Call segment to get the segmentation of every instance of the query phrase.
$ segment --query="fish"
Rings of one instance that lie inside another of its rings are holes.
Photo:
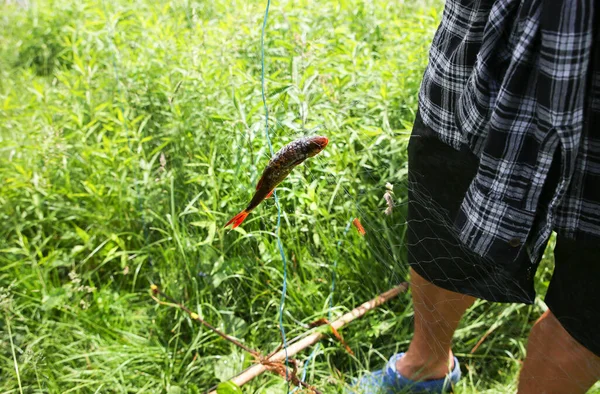
[[[353,223],[360,235],[363,236],[367,233],[366,232],[359,219],[360,218],[354,218],[353,221]]]
[[[329,141],[327,137],[323,136],[312,136],[310,137],[305,137],[295,140],[281,148],[271,159],[265,168],[257,184],[255,193],[247,207],[226,223],[224,227],[232,225],[232,229],[238,227],[246,218],[262,201],[271,196],[275,187],[283,181],[291,172],[295,167],[302,163],[307,159],[316,155],[322,151],[327,145]]]

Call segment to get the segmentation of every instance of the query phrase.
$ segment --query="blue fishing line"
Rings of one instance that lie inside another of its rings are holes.
[[[310,363],[314,357],[320,346],[320,343],[317,343],[317,344],[309,356],[309,358],[305,361],[302,374],[301,381],[305,381],[307,371],[310,364]]]
[[[287,263],[280,235],[281,213],[281,209],[276,190],[274,188],[273,195],[277,211],[276,238],[283,265],[283,279],[282,292],[279,309],[279,325],[282,338],[285,356],[287,391],[289,394],[289,380],[287,344],[285,330],[283,324],[283,313],[287,288]],[[265,93],[265,66],[264,43],[264,37],[270,4],[270,0],[267,0],[263,21],[261,35],[261,92],[265,116],[265,132],[267,141],[271,156],[275,155],[274,154],[269,132],[268,118],[269,114]]]
[[[320,346],[320,343],[317,343],[317,344],[313,350],[310,354],[307,360],[304,362],[302,375],[300,379],[303,382],[307,381],[306,380],[306,374],[309,366]],[[289,393],[292,394],[296,392],[296,391],[300,389],[300,387],[296,387]]]

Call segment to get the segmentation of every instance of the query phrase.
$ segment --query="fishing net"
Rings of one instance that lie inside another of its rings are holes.
[[[200,2],[80,5],[61,22],[72,35],[67,44],[58,41],[56,56],[38,59],[44,70],[67,65],[77,78],[64,71],[55,82],[77,92],[75,104],[59,87],[51,91],[46,126],[34,126],[30,139],[14,142],[25,147],[9,159],[39,168],[40,188],[62,185],[64,196],[50,198],[41,209],[51,211],[59,233],[72,234],[57,243],[52,279],[72,293],[48,293],[43,304],[49,311],[69,296],[81,301],[79,316],[86,316],[86,307],[111,325],[126,321],[128,326],[110,335],[127,337],[126,342],[91,343],[79,337],[91,351],[83,356],[45,353],[48,360],[75,369],[88,365],[90,384],[62,378],[63,387],[95,387],[92,378],[109,374],[111,384],[128,382],[130,388],[152,386],[202,393],[257,363],[253,356],[195,320],[199,318],[263,356],[312,329],[311,324],[326,318],[330,323],[347,311],[408,280],[407,247],[407,197],[412,187],[418,209],[434,211],[437,225],[452,226],[452,218],[433,202],[432,194],[409,183],[406,152],[417,105],[417,94],[432,37],[440,18],[441,4],[351,0],[335,2],[275,2],[264,15],[264,4]],[[344,328],[338,335],[331,334],[277,367],[249,382],[248,392],[280,393],[296,389],[280,376],[294,377],[323,392],[340,392],[363,372],[380,368],[390,355],[406,349],[411,337],[413,311],[409,295],[404,293]],[[538,300],[534,306],[477,303],[468,311],[455,336],[454,350],[468,370],[471,388],[510,387],[524,355],[523,339],[544,305]],[[259,178],[273,152],[299,137],[324,134],[331,141],[325,150],[298,167],[236,230],[223,229],[225,223],[248,204]],[[188,311],[153,304],[146,290],[151,286],[187,307]],[[535,285],[541,295],[546,289],[551,266],[545,257]],[[11,248],[22,242],[8,237],[7,266],[19,256]],[[76,280],[95,288],[88,293],[73,290]],[[118,315],[117,305],[124,304],[136,319]],[[19,230],[35,241],[38,226]],[[136,371],[122,378],[114,369]],[[26,147],[44,145],[40,153]],[[78,335],[70,329],[63,335]]]
[[[206,188],[219,190],[219,201],[208,208],[202,200],[215,191],[207,190],[190,199],[188,225],[195,227],[194,236],[207,236],[198,252],[198,285],[207,294],[219,294],[210,303],[217,311],[209,314],[207,306],[198,308],[208,320],[224,321],[223,330],[246,340],[265,353],[282,345],[285,351],[289,339],[310,331],[311,323],[327,317],[329,322],[352,308],[407,280],[407,190],[412,189],[416,208],[430,212],[436,223],[452,228],[453,220],[428,192],[407,179],[407,149],[421,73],[426,61],[428,41],[438,21],[434,8],[418,8],[413,15],[386,26],[378,22],[381,12],[393,12],[388,5],[379,10],[377,4],[363,4],[340,19],[309,21],[294,9],[267,10],[262,21],[258,63],[265,61],[246,90],[233,82],[230,94],[236,113],[224,123],[233,126],[228,142],[205,154],[210,164]],[[399,301],[384,307],[345,330],[345,341],[336,336],[285,361],[285,374],[258,377],[251,385],[264,391],[283,392],[291,389],[281,376],[327,390],[339,391],[363,372],[377,367],[392,354],[406,348],[410,336],[411,310],[409,297],[403,295]],[[231,231],[216,229],[246,205],[265,166],[274,152],[294,139],[314,135],[327,135],[331,143],[323,152],[295,170],[276,190],[275,198],[262,203],[240,228]],[[206,377],[206,382],[224,381],[246,369],[253,362],[247,353],[234,348],[230,353],[215,352],[214,377]],[[500,325],[494,325],[489,332],[482,330],[480,337],[457,334],[459,356],[478,349],[484,335],[490,335]],[[527,322],[517,305],[505,313],[483,305],[471,313],[496,314],[502,323],[512,318]],[[411,45],[409,49],[385,38],[396,28]],[[312,34],[315,24],[336,27],[322,36]],[[516,360],[504,357],[504,365],[518,369]],[[449,240],[455,248],[462,248],[459,239]],[[382,64],[381,59],[395,59]],[[255,93],[260,85],[261,97]]]

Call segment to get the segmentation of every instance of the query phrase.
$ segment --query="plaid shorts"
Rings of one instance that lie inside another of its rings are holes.
[[[420,275],[435,285],[448,290],[495,302],[507,302],[532,303],[535,297],[534,278],[539,262],[532,264],[524,247],[522,254],[511,262],[500,265],[483,258],[467,249],[460,241],[453,225],[461,203],[468,188],[478,169],[479,159],[467,149],[457,150],[440,141],[432,130],[423,124],[421,118],[417,114],[408,149],[409,159],[409,188],[407,246],[409,265]],[[545,299],[546,304],[572,337],[600,357],[600,335],[596,334],[600,323],[600,252],[598,240],[575,240],[562,237],[558,234],[554,251],[555,268]],[[541,197],[542,207],[551,197],[558,178],[559,162],[555,160]]]

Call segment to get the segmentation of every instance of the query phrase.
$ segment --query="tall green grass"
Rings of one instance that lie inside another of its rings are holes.
[[[209,321],[252,347],[268,353],[281,342],[277,320],[283,271],[274,236],[276,210],[271,200],[262,204],[239,230],[228,232],[221,226],[245,205],[268,158],[260,91],[259,35],[264,3],[238,1],[56,1],[32,2],[29,7],[6,1],[0,5],[0,341],[0,392],[102,393],[147,392],[175,394],[201,392],[248,367],[251,359],[177,310],[157,306],[148,295],[149,284],[155,283]],[[335,317],[405,279],[407,270],[403,247],[406,150],[420,79],[427,60],[427,48],[440,17],[440,3],[343,0],[314,2],[303,0],[273,2],[265,40],[267,91],[275,149],[301,135],[320,132],[332,141],[324,153],[295,171],[278,190],[283,211],[281,235],[288,261],[288,291],[283,319],[288,338],[306,331],[306,324],[331,312]],[[479,303],[470,310],[457,334],[455,352],[462,357],[465,375],[457,392],[512,392],[527,332],[542,308]],[[352,377],[381,366],[390,353],[403,349],[410,340],[412,307],[406,294],[345,329],[343,335],[356,355],[351,357],[335,340],[322,343],[307,371],[307,381],[325,392],[340,392]],[[280,393],[286,389],[280,377],[265,375],[251,382],[249,392]],[[385,182],[394,183],[398,207],[390,218],[383,215]],[[344,230],[349,218],[359,216],[368,231],[365,238]],[[468,352],[491,325],[493,329],[475,355]],[[537,284],[542,293],[547,285],[549,265]]]

